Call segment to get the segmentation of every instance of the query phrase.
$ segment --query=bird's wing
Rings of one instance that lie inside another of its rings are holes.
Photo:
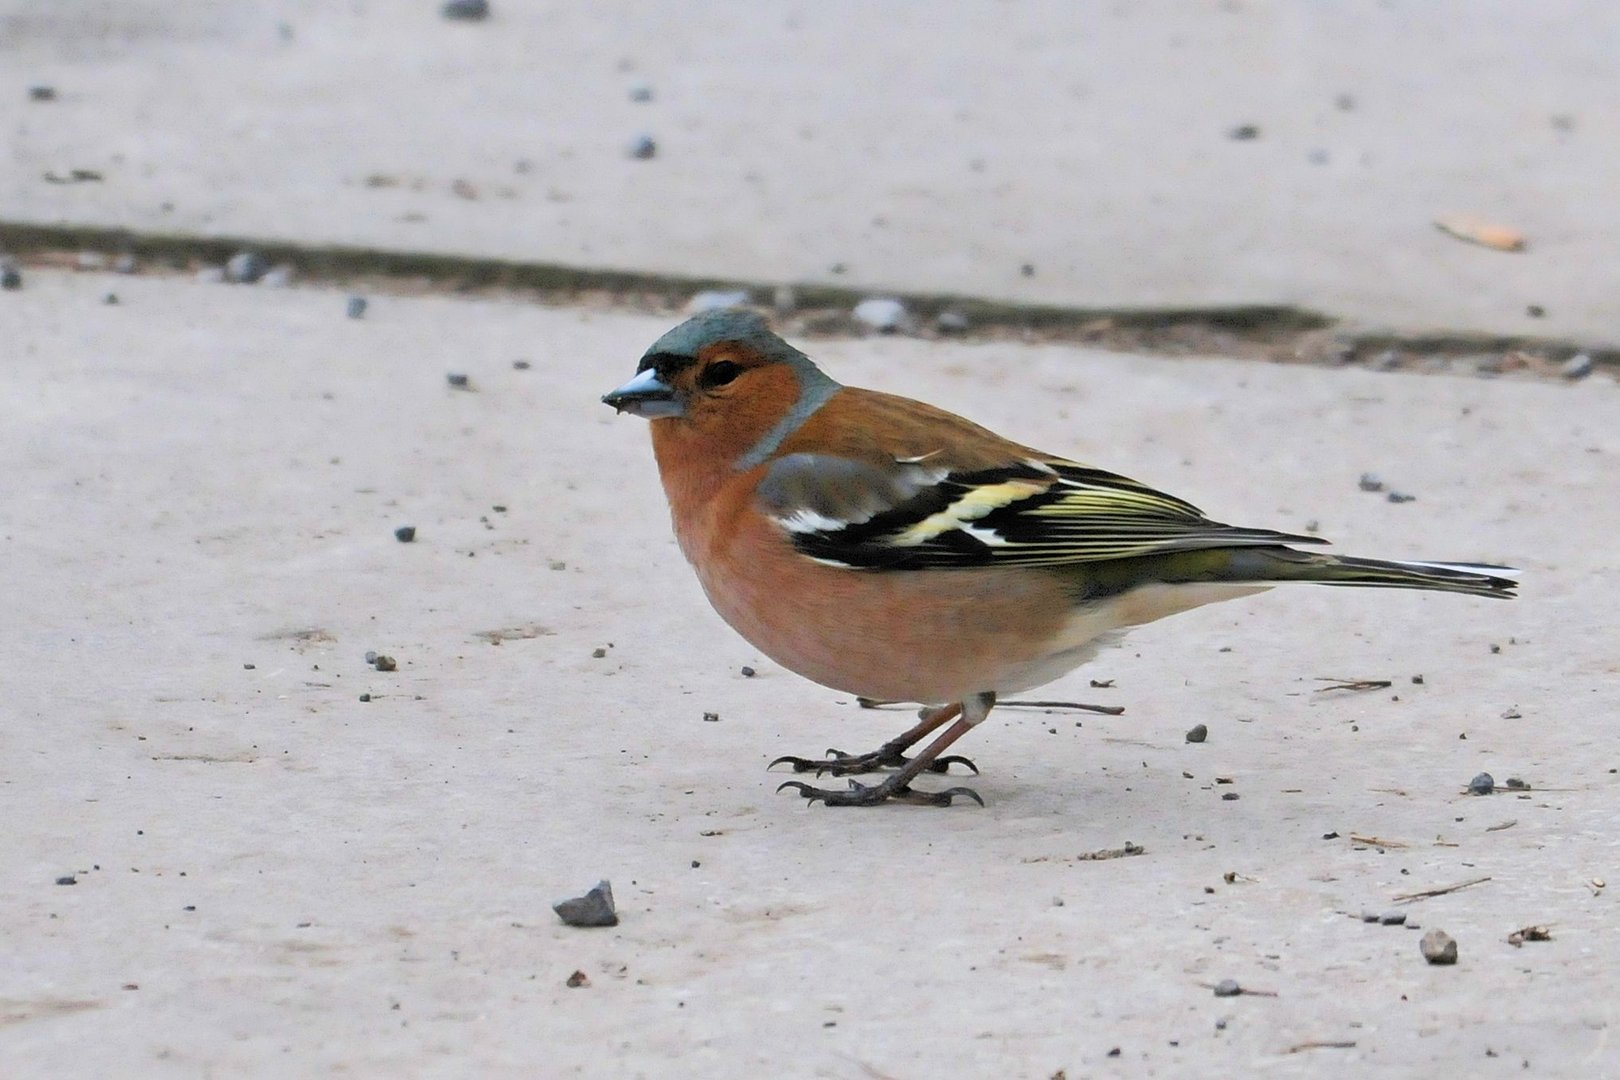
[[[989,566],[1058,566],[1216,548],[1326,542],[1316,537],[1234,527],[1209,520],[1193,505],[1127,478],[1061,459],[1031,458],[992,468],[955,469],[930,461],[931,455],[880,462],[816,453],[792,453],[772,461],[755,490],[763,511],[785,529],[799,552],[822,563],[872,570],[954,569]]]

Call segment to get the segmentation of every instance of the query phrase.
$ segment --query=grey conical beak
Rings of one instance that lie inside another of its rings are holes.
[[[637,373],[635,377],[602,398],[603,403],[611,406],[621,413],[627,412],[648,419],[682,416],[683,411],[674,390],[659,378],[655,369],[648,368]]]

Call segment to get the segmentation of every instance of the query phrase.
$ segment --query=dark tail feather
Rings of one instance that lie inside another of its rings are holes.
[[[1340,586],[1411,589],[1450,592],[1504,599],[1513,598],[1518,585],[1513,568],[1488,564],[1386,561],[1297,551],[1285,548],[1234,549],[1230,567],[1231,580],[1300,581]]]

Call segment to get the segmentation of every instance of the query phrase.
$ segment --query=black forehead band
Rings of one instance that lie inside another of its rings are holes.
[[[697,363],[695,358],[668,352],[657,352],[644,355],[637,368],[638,373],[652,368],[661,377],[668,378]]]

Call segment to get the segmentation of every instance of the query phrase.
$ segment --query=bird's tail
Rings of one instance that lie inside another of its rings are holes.
[[[1305,552],[1283,547],[1260,547],[1230,550],[1231,559],[1221,576],[1224,580],[1266,582],[1299,581],[1340,586],[1413,589],[1448,592],[1506,599],[1514,597],[1518,582],[1514,568],[1486,564],[1379,560]]]

